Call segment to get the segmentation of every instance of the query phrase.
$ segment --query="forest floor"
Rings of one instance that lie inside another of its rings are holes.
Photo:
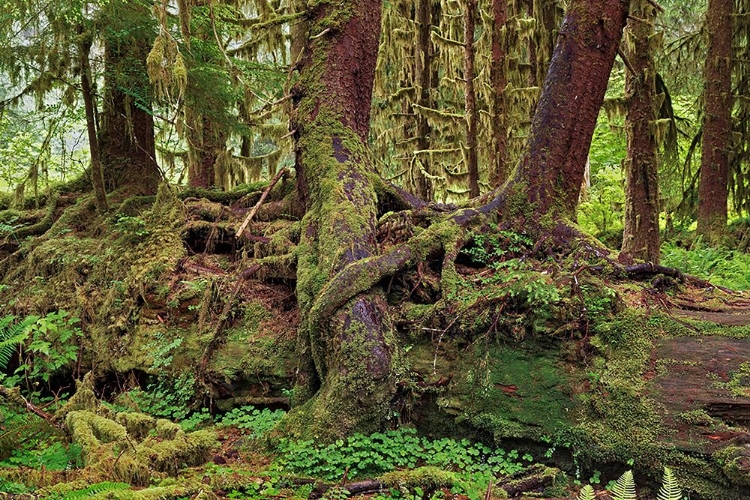
[[[25,318],[36,317],[3,382],[24,388],[20,393],[6,388],[0,424],[0,498],[321,498],[340,500],[348,497],[475,500],[524,496],[531,498],[574,498],[581,484],[592,483],[602,500],[608,498],[603,487],[634,467],[642,499],[655,498],[664,465],[675,468],[686,491],[701,492],[696,498],[737,499],[750,481],[750,294],[717,287],[703,280],[649,273],[639,279],[573,266],[554,255],[532,255],[533,245],[522,236],[506,232],[475,238],[455,265],[462,296],[439,302],[439,275],[432,261],[393,278],[386,284],[409,367],[389,431],[323,443],[291,439],[276,428],[294,396],[299,317],[294,290],[294,267],[284,256],[295,239],[295,223],[259,214],[240,245],[233,231],[260,197],[255,189],[214,202],[194,193],[183,193],[180,199],[120,199],[116,217],[96,218],[91,200],[64,197],[65,207],[0,214],[0,221],[19,229],[37,227],[26,240],[7,237],[0,248],[1,301],[8,319],[0,341],[11,341],[9,325]],[[42,413],[29,413],[22,394]],[[83,380],[73,396],[69,380]],[[281,202],[272,196],[268,205],[273,212]],[[98,376],[83,378],[92,367]]]

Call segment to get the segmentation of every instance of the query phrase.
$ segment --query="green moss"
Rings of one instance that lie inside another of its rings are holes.
[[[746,486],[750,486],[750,450],[745,446],[728,446],[715,454],[714,458],[721,467],[723,472],[734,484]]]
[[[462,355],[462,366],[456,373],[455,386],[451,392],[452,396],[445,396],[437,401],[447,411],[457,412],[460,421],[467,421],[478,428],[488,431],[497,441],[510,437],[537,437],[541,433],[552,434],[560,427],[571,424],[574,405],[566,391],[566,382],[568,378],[555,351],[535,351],[504,346],[473,346],[473,356]]]
[[[156,420],[150,415],[135,412],[129,413],[122,412],[116,415],[115,420],[125,428],[128,434],[138,440],[143,440],[156,425]]]
[[[457,474],[434,467],[429,466],[415,468],[387,473],[380,478],[382,482],[391,487],[411,489],[419,487],[426,491],[431,491],[440,488],[449,488],[461,482],[461,479]]]

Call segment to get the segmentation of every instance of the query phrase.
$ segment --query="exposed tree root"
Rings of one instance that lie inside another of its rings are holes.
[[[448,262],[444,262],[444,269],[449,268],[457,253],[456,248],[461,246],[463,229],[450,220],[433,225],[408,241],[391,247],[380,255],[359,260],[348,265],[333,277],[322,290],[310,311],[310,322],[315,327],[320,329],[333,313],[357,295],[370,289],[383,279],[419,262],[426,260],[429,255],[442,250],[445,254]]]
[[[22,227],[14,231],[4,239],[3,245],[5,245],[12,241],[20,241],[29,236],[35,236],[43,234],[51,228],[55,219],[55,215],[60,199],[59,195],[55,193],[50,198],[48,202],[47,210],[43,218],[38,222],[29,226]]]

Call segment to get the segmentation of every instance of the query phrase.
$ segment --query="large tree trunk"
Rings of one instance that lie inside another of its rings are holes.
[[[101,163],[99,146],[96,129],[96,117],[92,84],[91,68],[89,61],[89,56],[92,43],[91,38],[82,33],[82,29],[78,32],[84,37],[79,46],[80,70],[81,87],[84,104],[91,161],[91,171],[92,185],[94,190],[97,210],[103,213],[108,209],[105,189],[103,171]]]
[[[632,50],[628,50],[628,59],[636,74],[627,74],[626,91],[629,101],[629,109],[627,119],[628,152],[626,162],[626,200],[622,251],[632,257],[658,263],[660,255],[658,188],[658,163],[655,136],[650,128],[656,117],[656,92],[655,71],[652,47],[656,12],[652,4],[646,0],[635,0],[632,7],[633,17],[627,26],[630,31]]]
[[[490,180],[493,187],[499,186],[508,178],[508,140],[506,91],[507,83],[506,68],[507,46],[507,37],[505,29],[508,18],[507,7],[507,0],[492,0],[493,23],[492,27],[491,80],[493,91],[492,114],[492,129],[493,137],[492,166],[490,174]]]
[[[466,158],[469,177],[469,193],[472,198],[480,196],[477,146],[478,120],[476,102],[476,95],[474,82],[475,76],[475,57],[474,36],[477,11],[477,0],[467,0],[466,5],[464,39],[464,58],[465,66],[464,70],[465,88],[465,109],[467,130],[466,151]]]
[[[568,8],[533,121],[527,149],[504,196],[511,216],[531,217],[539,221],[547,214],[574,220],[590,144],[628,12],[628,0],[573,0]]]
[[[220,154],[226,150],[226,133],[221,129],[221,125],[216,123],[214,118],[203,114],[196,110],[186,109],[186,120],[189,130],[187,134],[188,152],[188,186],[205,188],[214,186],[218,184],[216,176],[216,163]]]
[[[430,36],[432,17],[432,0],[417,0],[416,10],[417,44],[415,48],[415,82],[418,95],[417,104],[424,108],[432,107],[431,96],[432,80],[431,65],[433,51]],[[421,170],[431,173],[430,162],[431,155],[421,154],[414,162],[414,176],[416,180],[416,194],[425,200],[432,201],[434,194],[434,188],[431,181]],[[425,114],[416,112],[416,131],[417,137],[416,146],[418,151],[424,151],[430,149],[431,145],[430,137],[431,127]]]
[[[106,9],[120,31],[114,31],[105,38],[105,86],[102,121],[99,131],[99,142],[105,182],[109,190],[129,185],[135,191],[145,194],[155,193],[162,178],[156,159],[153,116],[151,110],[151,89],[146,69],[146,59],[150,49],[150,43],[155,36],[149,11],[135,2],[112,2]]]
[[[396,348],[383,291],[377,287],[356,296],[330,313],[320,313],[331,307],[323,298],[331,279],[350,264],[378,254],[375,236],[376,215],[376,196],[368,177],[374,170],[366,145],[372,89],[379,39],[381,4],[379,0],[335,1],[318,2],[310,11],[310,37],[300,63],[299,83],[293,91],[295,107],[291,126],[295,133],[299,194],[307,206],[299,250],[297,294],[303,320],[301,334],[310,347],[315,374],[308,374],[308,388],[316,393],[290,417],[290,427],[304,435],[328,437],[359,431],[373,431],[381,427],[389,415],[391,401],[396,389],[394,353]]]
[[[732,134],[731,116],[732,100],[731,88],[732,66],[732,28],[733,0],[709,0],[706,21],[709,37],[705,74],[702,152],[698,210],[698,233],[712,240],[724,231],[727,220],[728,176],[729,153]]]

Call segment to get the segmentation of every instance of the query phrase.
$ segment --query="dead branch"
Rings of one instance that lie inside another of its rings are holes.
[[[56,428],[64,430],[64,425],[56,420],[54,415],[48,413],[42,409],[30,402],[20,394],[18,388],[13,389],[9,389],[1,385],[0,386],[0,396],[4,397],[9,401],[25,408],[27,411],[36,415],[43,419]]]
[[[256,263],[240,273],[231,294],[226,301],[220,316],[214,328],[211,341],[206,348],[202,357],[200,365],[200,373],[205,374],[206,369],[208,362],[222,340],[220,334],[229,316],[231,309],[236,297],[245,281],[261,268],[261,265]]]
[[[635,77],[638,75],[631,63],[625,54],[622,50],[618,48],[617,53],[631,74]]]
[[[664,13],[666,9],[654,0],[647,0],[649,3],[661,13]]]
[[[259,200],[250,212],[239,228],[236,233],[236,237],[238,238],[242,235],[256,213],[265,200],[268,195],[275,185],[288,170],[286,168],[282,168],[271,181],[262,194]]]

